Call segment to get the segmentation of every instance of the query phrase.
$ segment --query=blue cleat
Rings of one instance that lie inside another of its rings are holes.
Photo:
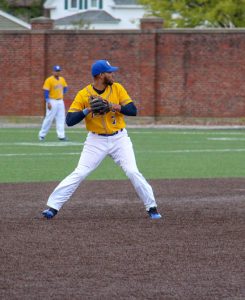
[[[62,138],[59,138],[60,141],[68,141],[68,138],[66,137]]]
[[[162,218],[161,214],[159,214],[156,208],[157,207],[151,207],[148,212],[148,214],[151,220],[152,219],[158,219]]]
[[[45,210],[42,212],[42,214],[45,218],[50,219],[54,217],[57,213],[57,210],[56,210],[52,208],[49,208]]]

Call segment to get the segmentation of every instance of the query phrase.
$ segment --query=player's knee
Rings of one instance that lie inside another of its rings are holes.
[[[125,171],[126,176],[131,179],[131,178],[135,178],[133,177],[138,176],[139,173],[138,170],[131,168],[127,168]]]
[[[85,165],[81,165],[77,167],[74,172],[80,177],[83,178],[87,177],[92,171],[93,169],[90,167]]]

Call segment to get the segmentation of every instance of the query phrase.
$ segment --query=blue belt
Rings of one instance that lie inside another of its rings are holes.
[[[115,132],[111,134],[100,134],[93,132],[91,133],[99,135],[100,136],[113,136],[117,134],[118,134],[118,133],[123,131],[123,129],[119,129],[121,130]]]

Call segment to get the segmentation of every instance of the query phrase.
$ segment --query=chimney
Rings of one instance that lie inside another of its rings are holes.
[[[39,18],[35,18],[31,19],[31,29],[34,30],[44,30],[53,29],[53,20],[49,19],[51,18],[43,17],[37,17]]]
[[[143,30],[154,30],[163,29],[163,26],[164,22],[162,18],[154,17],[145,17],[147,18],[142,18],[140,21],[140,29]]]

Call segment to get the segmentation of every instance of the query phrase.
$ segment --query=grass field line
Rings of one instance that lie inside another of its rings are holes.
[[[232,138],[228,137],[230,138],[226,137],[221,137],[223,138],[207,138],[207,140],[222,141],[245,141],[245,138]]]
[[[84,144],[85,143],[79,142],[62,142],[58,141],[60,142],[22,142],[4,143],[5,142],[1,143],[0,142],[0,146],[30,146],[47,147],[59,147],[76,146],[80,146]]]
[[[235,149],[195,149],[175,150],[144,150],[134,151],[137,153],[146,153],[155,154],[159,153],[166,154],[172,154],[191,153],[214,153],[221,152],[219,153],[228,152],[245,152],[245,149],[237,149],[233,148]],[[79,155],[82,153],[80,152],[67,152],[63,153],[52,152],[48,153],[10,153],[0,154],[0,157],[22,156],[45,156],[74,155]]]
[[[28,146],[53,147],[57,147],[76,146],[80,146],[85,144],[81,141],[82,142],[73,142],[69,141],[63,142],[57,141],[59,142],[42,142],[39,141],[35,142],[0,142],[0,146]],[[234,138],[228,137],[213,138],[207,137],[207,140],[216,141],[245,141],[245,138],[235,137]],[[196,142],[192,142],[193,145]]]
[[[226,132],[228,131],[212,132],[208,131],[208,130],[204,132],[205,131],[196,131],[198,130],[192,131],[173,131],[165,130],[159,131],[155,130],[157,131],[129,131],[129,134],[166,134],[170,134],[187,135],[245,135],[245,132]]]
[[[176,150],[157,150],[141,151],[137,151],[135,152],[142,153],[202,153],[209,152],[207,153],[218,152],[245,152],[245,149],[238,149],[234,148],[232,149],[194,149]]]
[[[213,131],[213,132],[209,129],[198,129],[180,130],[174,129],[176,130],[171,130],[167,128],[163,128],[159,129],[159,128],[153,130],[149,130],[145,131],[142,127],[142,130],[135,130],[129,129],[128,132],[130,134],[168,134],[189,135],[187,134],[194,135],[241,135],[245,135],[245,134],[244,130],[234,131],[229,130],[225,129],[215,129],[218,131]],[[87,134],[87,130],[83,129],[81,129],[71,130],[67,129],[67,135],[72,134],[79,134],[79,133],[83,134]],[[0,134],[2,130],[5,134],[7,130],[7,132],[12,132],[17,133],[19,129],[13,128],[7,129],[0,128]],[[38,133],[37,130],[28,128],[24,129],[22,127],[21,132],[32,133]],[[49,131],[55,133],[55,129],[52,129]]]
[[[66,152],[64,153],[12,153],[0,154],[0,157],[5,157],[22,156],[56,156],[63,155],[61,156],[66,155],[79,155],[82,153],[80,152]]]

